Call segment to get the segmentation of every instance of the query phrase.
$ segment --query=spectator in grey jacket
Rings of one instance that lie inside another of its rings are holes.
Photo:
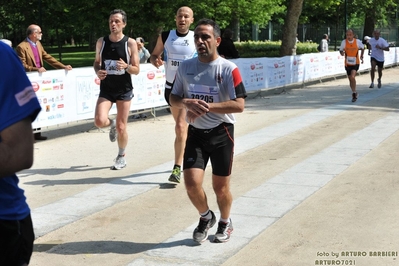
[[[147,63],[147,61],[150,57],[150,53],[149,52],[145,47],[144,45],[145,45],[144,39],[141,37],[137,37],[136,40],[138,48],[139,57],[140,59],[140,63]]]

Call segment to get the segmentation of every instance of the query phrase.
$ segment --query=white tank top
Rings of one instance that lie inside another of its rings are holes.
[[[187,59],[189,59],[197,56],[194,40],[194,32],[190,31],[183,37],[179,37],[176,32],[176,30],[171,30],[167,39],[164,44],[164,59],[166,62],[165,68],[166,76],[166,89],[170,89],[172,87],[167,83],[172,84],[175,78],[176,72],[181,62]]]

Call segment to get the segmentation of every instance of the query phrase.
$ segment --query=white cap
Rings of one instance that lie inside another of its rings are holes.
[[[136,43],[137,42],[145,43],[144,39],[141,37],[137,37],[136,39]]]
[[[12,42],[10,40],[6,39],[0,39],[0,41],[7,44],[11,47],[12,47]]]
[[[364,40],[370,40],[372,38],[368,36],[366,36],[365,35]]]

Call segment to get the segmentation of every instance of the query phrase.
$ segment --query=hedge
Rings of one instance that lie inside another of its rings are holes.
[[[239,53],[241,58],[245,58],[268,57],[280,57],[280,51],[281,41],[247,41],[243,42],[235,42],[235,45]],[[316,53],[318,43],[306,42],[304,43],[297,43],[296,54]]]

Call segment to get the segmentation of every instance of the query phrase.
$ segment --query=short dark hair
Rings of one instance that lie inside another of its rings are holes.
[[[199,20],[195,28],[196,28],[201,25],[211,25],[213,27],[214,31],[214,37],[216,38],[221,36],[221,31],[219,25],[214,21],[210,19],[204,18],[200,20]]]
[[[355,36],[355,33],[353,29],[349,28],[348,28],[345,33],[348,33],[346,32],[351,31]]]
[[[328,35],[326,34],[324,34],[323,37],[323,39],[327,39]]]
[[[127,16],[125,11],[121,9],[115,9],[110,12],[110,16],[114,14],[118,14],[118,13],[122,15],[122,21],[125,23],[127,23]]]

